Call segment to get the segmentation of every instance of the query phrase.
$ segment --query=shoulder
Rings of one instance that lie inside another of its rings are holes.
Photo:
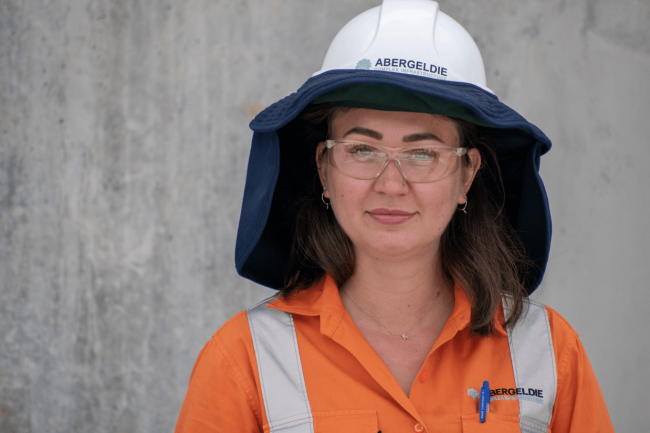
[[[566,319],[551,307],[540,304],[536,304],[545,309],[547,315],[557,361],[558,371],[560,371],[562,361],[566,362],[565,358],[573,353],[578,349],[582,347],[579,341],[579,336]]]
[[[236,431],[240,428],[244,431],[257,431],[262,424],[263,418],[257,384],[257,366],[248,324],[246,311],[242,311],[225,323],[204,346],[198,356],[191,375],[188,389],[178,421],[176,432],[203,431],[208,432]]]
[[[600,396],[600,390],[584,347],[581,342],[578,334],[564,317],[552,308],[544,305],[538,304],[546,310],[555,354],[557,377],[558,399],[561,400],[560,395],[568,393],[584,393],[588,389]]]
[[[557,385],[561,385],[565,377],[578,365],[587,360],[577,332],[571,326],[565,318],[552,308],[537,302],[530,300],[526,304],[524,311],[516,327],[519,331],[519,337],[529,341],[528,345],[534,342],[535,346],[541,345],[548,347],[543,341],[547,341],[553,352],[555,364],[554,369],[557,375]]]
[[[217,346],[236,350],[246,347],[249,341],[252,347],[252,341],[248,322],[247,311],[245,310],[238,313],[222,325],[212,336],[211,341],[214,341]]]
[[[575,352],[576,348],[580,347],[578,333],[574,330],[565,318],[552,308],[546,305],[530,300],[528,301],[521,319],[524,323],[520,324],[525,328],[529,327],[531,322],[537,322],[537,330],[539,326],[543,326],[547,328],[544,334],[549,336],[552,341],[553,350],[555,353],[556,365],[558,372],[560,372],[562,363],[566,362],[565,358]]]
[[[254,372],[256,371],[255,356],[247,318],[247,311],[242,311],[235,315],[217,330],[203,348],[197,359],[193,376],[198,368],[205,368],[213,375],[234,375],[242,387],[248,392],[252,391],[249,386],[254,380]]]
[[[562,386],[568,376],[581,372],[575,370],[581,370],[585,368],[591,368],[585,351],[578,334],[564,317],[552,308],[548,306],[544,306],[548,316],[555,353],[556,363],[556,367],[558,375],[558,386]]]
[[[523,313],[520,319],[522,323],[516,323],[520,327],[530,327],[531,322],[537,322],[537,326],[545,323],[548,328],[548,333],[552,334],[554,347],[562,346],[566,344],[570,344],[578,339],[578,335],[565,318],[552,308],[546,305],[529,299],[525,301]]]
[[[578,334],[571,326],[565,318],[552,308],[542,305],[547,314],[555,353],[557,377],[557,392],[553,414],[552,426],[554,431],[565,431],[569,432],[578,431],[614,432],[601,390]]]
[[[553,332],[557,332],[563,335],[571,336],[577,338],[578,336],[577,332],[572,328],[568,321],[555,310],[549,306],[538,303],[534,303],[538,306],[545,309],[548,316],[551,328]]]
[[[234,316],[225,323],[215,332],[210,340],[206,344],[202,352],[214,359],[218,359],[222,365],[219,367],[222,372],[230,372],[235,375],[243,388],[245,388],[247,393],[256,394],[254,385],[256,380],[257,371],[256,358],[248,321],[247,311],[241,311]]]

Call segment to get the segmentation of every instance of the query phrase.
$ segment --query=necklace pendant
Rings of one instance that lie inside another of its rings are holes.
[[[408,339],[408,335],[407,337],[403,332],[401,335],[401,338],[402,336],[403,340],[407,340]]]

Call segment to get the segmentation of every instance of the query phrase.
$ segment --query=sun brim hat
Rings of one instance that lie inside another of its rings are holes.
[[[451,109],[456,113],[463,112],[467,120],[476,118],[480,124],[489,125],[503,180],[506,215],[536,266],[535,274],[528,289],[532,293],[541,281],[547,263],[551,237],[551,220],[546,191],[539,175],[540,157],[550,149],[551,143],[544,133],[490,93],[471,84],[434,80],[422,77],[378,71],[346,70],[326,72],[311,78],[296,92],[263,110],[250,124],[253,136],[235,251],[236,268],[240,275],[265,286],[277,289],[283,287],[285,270],[287,265],[296,217],[296,203],[313,188],[315,170],[314,151],[317,144],[285,127],[301,113],[308,105],[322,97],[335,105],[337,101],[330,100],[339,90],[358,85],[386,86],[388,93],[396,89],[421,96],[423,101],[442,100],[444,104],[437,114],[443,114]],[[347,100],[348,106],[353,106],[353,101]],[[359,101],[358,106],[369,101]]]
[[[539,174],[540,157],[550,149],[552,143],[539,129],[499,100],[486,85],[482,58],[471,36],[455,21],[438,10],[438,4],[429,0],[384,0],[382,6],[368,10],[350,21],[333,40],[321,69],[294,93],[263,110],[250,124],[253,136],[235,251],[236,268],[240,275],[258,283],[276,289],[282,288],[294,233],[298,201],[313,191],[317,171],[314,156],[317,140],[305,135],[298,117],[309,104],[320,103],[332,105],[394,111],[410,111],[446,115],[487,127],[498,161],[503,182],[504,212],[536,266],[527,288],[531,294],[541,282],[547,264],[551,238],[551,220],[546,192]]]

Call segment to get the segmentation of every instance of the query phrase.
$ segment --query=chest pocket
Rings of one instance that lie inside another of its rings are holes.
[[[318,412],[313,412],[312,417],[308,420],[295,420],[284,423],[276,423],[272,427],[267,424],[263,426],[263,433],[275,432],[282,433],[304,432],[323,433],[378,433],[378,425],[376,411],[370,410],[340,410],[342,411]]]
[[[314,433],[378,433],[378,427],[376,411],[370,410],[341,410],[343,411],[321,412],[313,412],[314,428]]]
[[[519,417],[495,414],[488,412],[484,423],[481,423],[478,413],[462,417],[462,433],[521,433],[522,431],[520,427]]]

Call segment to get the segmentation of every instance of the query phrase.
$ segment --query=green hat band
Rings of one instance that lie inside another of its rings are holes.
[[[317,104],[323,103],[338,106],[390,111],[418,112],[441,115],[462,119],[477,125],[488,127],[492,126],[461,105],[437,98],[415,93],[395,87],[375,84],[353,84],[336,89],[315,99],[312,103]]]

